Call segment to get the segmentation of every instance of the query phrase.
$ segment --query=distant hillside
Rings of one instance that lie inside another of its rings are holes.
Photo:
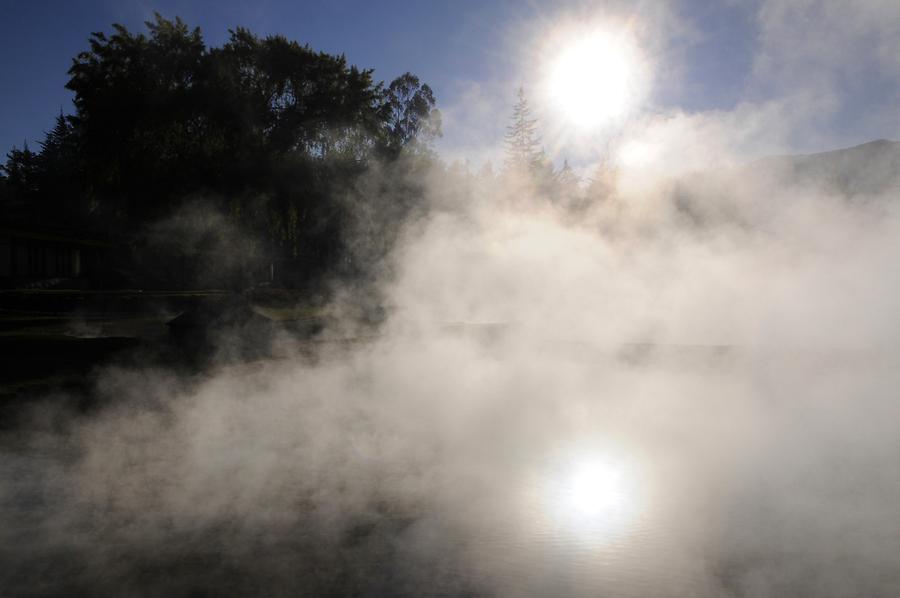
[[[900,143],[882,139],[849,148],[811,154],[768,157],[754,162],[750,168],[761,168],[794,184],[806,185],[851,197],[878,195],[894,189],[900,190]]]
[[[760,194],[798,191],[844,198],[853,203],[865,203],[878,198],[900,198],[900,142],[878,140],[849,148],[819,153],[800,155],[771,156],[745,164],[733,170],[699,172],[679,179],[672,189],[672,202],[679,216],[696,226],[707,226],[726,223],[752,227],[767,217],[766,202],[759,201]],[[736,181],[758,181],[746,194],[734,193]]]

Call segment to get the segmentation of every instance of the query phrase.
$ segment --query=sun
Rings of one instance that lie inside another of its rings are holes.
[[[588,128],[609,123],[620,119],[629,112],[638,99],[640,73],[642,66],[634,41],[624,32],[620,33],[601,28],[597,28],[568,38],[550,60],[546,84],[547,92],[555,106],[568,121],[577,126]]]

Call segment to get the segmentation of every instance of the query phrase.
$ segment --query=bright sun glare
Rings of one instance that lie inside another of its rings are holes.
[[[545,504],[551,517],[572,533],[585,534],[592,541],[602,541],[627,530],[640,507],[641,499],[635,485],[635,472],[623,462],[600,457],[592,457],[579,460],[545,480]]]
[[[597,29],[568,43],[551,62],[547,84],[550,95],[567,120],[580,127],[592,127],[618,119],[627,112],[636,99],[635,83],[640,66],[633,43],[623,34]]]
[[[585,464],[573,471],[564,491],[566,506],[573,511],[575,515],[587,518],[594,518],[602,516],[613,515],[621,511],[627,498],[622,479],[622,472],[611,464],[600,462]]]

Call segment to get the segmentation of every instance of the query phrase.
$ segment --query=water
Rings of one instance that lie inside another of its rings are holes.
[[[192,387],[146,372],[121,372],[97,392],[122,392],[121,402],[86,415],[54,413],[51,402],[19,428],[3,432],[0,465],[0,585],[6,595],[489,595],[512,596],[892,596],[900,587],[900,476],[896,360],[888,355],[873,359],[715,357],[711,359],[574,359],[534,362],[526,370],[490,355],[449,377],[427,368],[419,350],[404,349],[302,365],[289,361],[231,367]]]

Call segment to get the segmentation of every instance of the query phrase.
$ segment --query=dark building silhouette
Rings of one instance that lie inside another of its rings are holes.
[[[112,243],[105,239],[88,237],[71,231],[44,229],[30,229],[0,224],[0,286],[7,288],[25,287],[38,288],[63,287],[72,288],[86,288],[102,285],[102,274],[112,248]]]

